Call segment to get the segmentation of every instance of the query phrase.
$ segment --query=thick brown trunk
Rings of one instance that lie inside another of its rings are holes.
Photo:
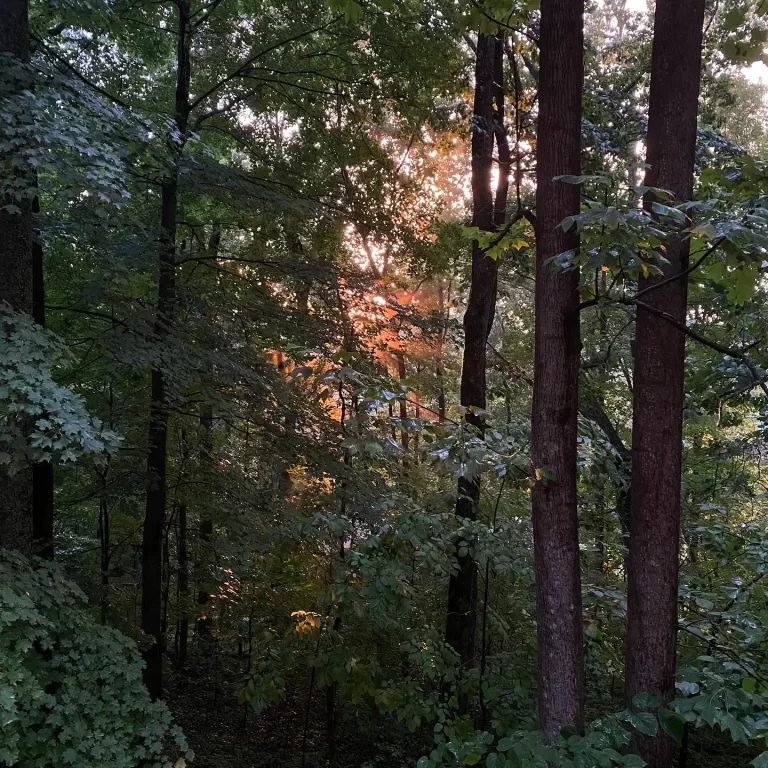
[[[565,217],[579,212],[579,186],[554,181],[554,176],[580,173],[581,101],[583,78],[583,2],[571,0],[541,0],[539,115],[537,145],[537,187],[535,329],[535,362],[532,419],[532,464],[538,476],[532,493],[537,610],[539,725],[547,740],[552,741],[566,725],[584,729],[584,666],[582,640],[581,593],[576,500],[578,388],[580,352],[578,270],[556,271],[549,260],[556,255],[579,246],[575,231],[564,232],[559,225]]]
[[[14,183],[20,183],[25,189],[20,199],[8,195],[0,200],[0,303],[7,301],[16,312],[31,314],[33,309],[32,202],[29,193],[34,184],[34,174],[23,156],[13,157]],[[30,553],[33,548],[33,500],[32,469],[23,469],[11,477],[3,467],[0,471],[0,547]],[[8,54],[11,68],[22,65],[29,60],[28,0],[6,0],[3,5],[0,27],[0,56]],[[20,69],[10,89],[9,99],[28,87],[25,73]],[[4,123],[0,121],[0,139],[4,138]],[[7,140],[13,146],[17,138],[9,136]],[[14,206],[14,211],[8,210],[5,206]]]
[[[141,628],[149,636],[150,644],[144,655],[146,664],[144,677],[151,697],[156,700],[162,696],[162,554],[164,533],[166,498],[166,465],[169,411],[165,371],[160,364],[151,372],[151,398],[148,441],[147,472],[147,490],[142,549],[142,575]],[[169,334],[173,320],[176,286],[175,248],[178,206],[178,179],[180,158],[187,132],[190,74],[189,3],[178,2],[178,15],[177,81],[176,85],[175,116],[178,139],[170,142],[173,168],[161,186],[161,222],[158,295],[154,333],[162,354],[162,344]]]
[[[667,702],[674,693],[676,642],[685,335],[663,319],[640,308],[637,313],[633,420],[631,521],[628,584],[628,619],[625,693],[628,704],[639,692],[657,695]],[[646,184],[670,190],[678,201],[692,198],[702,47],[704,0],[660,0],[656,3],[648,127]],[[683,277],[644,294],[642,301],[685,324],[688,281]],[[661,279],[684,272],[688,264],[688,241],[674,235],[666,243],[664,275],[639,281],[640,292],[650,288]],[[664,735],[654,738],[638,735],[635,743],[650,768],[668,768],[672,758],[672,741]]]
[[[472,267],[470,293],[464,319],[465,340],[460,392],[462,406],[484,409],[486,405],[486,347],[495,312],[496,295],[497,263],[483,252],[475,240],[472,245]],[[492,174],[494,135],[493,92],[495,38],[479,33],[477,47],[475,97],[472,130],[472,167],[473,225],[484,231],[494,231],[494,199],[492,189]],[[469,554],[457,557],[459,569],[452,573],[449,582],[446,635],[446,642],[458,653],[463,666],[470,667],[474,664],[477,615],[477,565]],[[459,478],[456,516],[470,520],[476,519],[480,491],[479,478]],[[466,422],[482,430],[482,418],[469,411]],[[460,709],[466,711],[467,701],[460,701]]]

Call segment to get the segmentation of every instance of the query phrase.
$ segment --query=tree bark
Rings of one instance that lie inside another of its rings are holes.
[[[535,340],[535,362],[532,415],[532,464],[538,475],[532,493],[537,612],[539,721],[546,739],[551,742],[566,725],[582,731],[584,724],[584,673],[581,592],[576,499],[578,390],[580,350],[578,270],[556,271],[549,260],[559,253],[578,248],[578,237],[574,230],[565,233],[559,225],[565,217],[579,213],[579,186],[554,181],[554,176],[580,173],[581,123],[581,101],[583,82],[583,3],[579,0],[541,0],[539,115],[537,144]]]
[[[486,404],[486,345],[495,314],[497,271],[497,263],[483,252],[478,242],[472,243],[472,265],[470,293],[464,319],[465,340],[459,400],[464,407],[485,409]],[[494,231],[494,198],[492,188],[492,173],[494,134],[493,95],[495,38],[481,33],[478,37],[472,135],[472,167],[473,225],[484,231]],[[452,572],[449,581],[446,634],[446,641],[459,655],[462,666],[470,667],[474,664],[477,615],[477,566],[471,555],[458,556],[458,570]],[[479,478],[461,477],[458,482],[457,517],[469,520],[475,520],[480,493]],[[483,418],[470,411],[465,420],[474,427],[482,431]],[[469,702],[460,701],[460,710],[465,713]]]
[[[144,654],[146,665],[144,677],[151,697],[155,700],[162,697],[162,560],[166,499],[166,463],[169,413],[166,375],[161,364],[152,369],[151,376],[151,396],[147,466],[147,493],[142,548],[142,593],[141,628],[149,636],[151,644]],[[177,77],[175,100],[175,119],[178,137],[171,141],[171,170],[161,186],[161,233],[160,237],[158,297],[154,330],[156,342],[161,346],[170,333],[174,313],[176,286],[176,261],[175,246],[177,225],[179,165],[188,129],[190,70],[190,42],[189,3],[181,1],[177,3],[178,17]]]
[[[638,693],[657,695],[666,703],[674,694],[676,643],[685,339],[685,334],[657,316],[638,307],[636,326],[632,455],[632,483],[625,694],[628,705]],[[692,194],[701,65],[704,0],[660,0],[656,3],[648,125],[646,185],[669,189],[678,201],[690,200]],[[644,302],[685,324],[688,280],[682,277],[644,295]],[[651,287],[662,279],[685,272],[689,261],[688,241],[675,234],[666,241],[664,274],[639,281],[640,291]],[[664,733],[655,738],[636,735],[635,744],[650,768],[669,768],[672,757],[672,742]],[[654,200],[649,194],[644,203],[648,208]]]
[[[8,194],[0,198],[0,303],[7,302],[16,312],[32,314],[33,304],[33,266],[32,251],[33,235],[31,191],[34,185],[34,173],[23,154],[12,158],[13,184],[19,183],[24,189],[19,197]],[[3,467],[0,471],[0,548],[17,550],[29,555],[33,549],[33,489],[31,468],[23,469],[12,476]],[[29,59],[28,0],[5,0],[0,27],[0,57],[7,60],[8,76],[13,78],[8,96],[12,98],[28,87],[23,67]],[[12,134],[7,137],[13,147],[19,138],[13,136],[13,127],[1,121],[0,139],[7,130]]]
[[[506,221],[510,173],[512,160],[508,137],[504,120],[505,116],[504,72],[505,44],[504,37],[500,35],[495,39],[494,56],[493,97],[495,107],[493,111],[494,131],[497,149],[497,157],[499,170],[494,202],[494,224],[497,229],[503,227]]]

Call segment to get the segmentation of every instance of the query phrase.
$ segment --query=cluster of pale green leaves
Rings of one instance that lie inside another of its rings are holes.
[[[5,331],[0,336],[0,461],[13,473],[30,462],[51,461],[66,463],[91,455],[99,456],[117,450],[121,438],[88,414],[84,400],[54,379],[54,367],[67,359],[66,349],[56,337],[35,323],[27,316],[16,313],[7,308],[0,308],[0,320]]]

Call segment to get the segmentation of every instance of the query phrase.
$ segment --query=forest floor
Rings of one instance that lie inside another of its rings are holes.
[[[288,681],[286,700],[257,714],[244,704],[238,704],[235,693],[242,674],[242,665],[237,670],[238,660],[229,658],[212,674],[204,673],[205,665],[194,666],[184,673],[175,673],[170,677],[167,700],[177,724],[181,726],[195,754],[194,768],[313,768],[327,765],[325,690],[314,691],[309,713],[305,755],[302,748],[309,681]],[[365,707],[353,708],[349,705],[338,713],[336,768],[412,768],[423,753],[428,733],[419,739],[393,721],[374,721]]]
[[[309,680],[288,680],[286,700],[257,715],[248,705],[238,704],[235,693],[243,672],[244,659],[232,656],[220,656],[215,664],[192,665],[186,672],[169,675],[168,702],[177,724],[181,726],[195,754],[194,768],[313,768],[328,765],[327,755],[325,691],[314,691],[307,726],[306,751],[302,749]],[[431,733],[411,734],[395,721],[378,716],[367,707],[347,705],[338,712],[336,768],[414,768],[417,759],[431,749]],[[679,768],[746,768],[761,749],[733,744],[727,734],[711,731],[691,733],[687,759],[674,761]]]

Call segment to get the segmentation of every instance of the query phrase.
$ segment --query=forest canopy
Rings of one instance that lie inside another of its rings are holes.
[[[306,766],[337,768],[612,768],[768,768],[768,416],[768,1],[753,0],[0,0],[0,766],[27,768]]]

